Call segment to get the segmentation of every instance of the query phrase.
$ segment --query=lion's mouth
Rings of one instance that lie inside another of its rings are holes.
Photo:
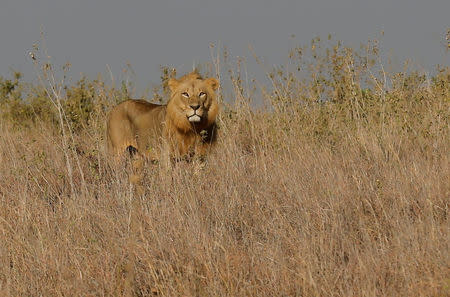
[[[188,116],[188,121],[191,122],[196,123],[201,121],[201,117],[199,116],[200,115],[194,114],[190,116]]]

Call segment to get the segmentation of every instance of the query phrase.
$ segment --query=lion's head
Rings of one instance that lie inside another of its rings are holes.
[[[219,107],[216,98],[216,91],[219,85],[217,79],[213,78],[203,79],[197,72],[193,72],[184,76],[177,80],[173,78],[169,80],[168,85],[171,92],[171,97],[167,106],[167,112],[169,117],[173,122],[177,128],[184,131],[205,129],[213,124],[217,115]]]

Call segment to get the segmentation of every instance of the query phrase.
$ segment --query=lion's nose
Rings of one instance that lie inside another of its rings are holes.
[[[198,104],[191,104],[190,107],[194,110],[195,110],[199,109],[200,105]]]

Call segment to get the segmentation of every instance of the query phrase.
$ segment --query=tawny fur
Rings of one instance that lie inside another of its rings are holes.
[[[112,109],[108,116],[107,123],[107,133],[108,151],[117,157],[123,154],[128,146],[136,148],[139,154],[151,159],[158,159],[160,155],[162,146],[167,146],[171,157],[179,157],[206,154],[210,145],[215,141],[215,122],[219,109],[215,92],[218,87],[218,81],[214,78],[203,79],[198,73],[194,72],[184,76],[179,79],[170,79],[168,83],[171,95],[167,105],[159,105],[150,103],[143,100],[128,100],[121,103]],[[196,122],[192,122],[188,119],[192,114],[201,119]],[[198,109],[193,108],[198,105]]]

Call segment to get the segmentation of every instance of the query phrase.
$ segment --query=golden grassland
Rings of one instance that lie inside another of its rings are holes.
[[[281,67],[268,72],[269,83],[256,93],[246,90],[239,69],[222,70],[232,83],[234,100],[222,108],[218,143],[204,165],[180,162],[168,171],[155,164],[146,165],[143,192],[137,192],[128,181],[129,163],[119,168],[112,166],[104,149],[105,115],[112,105],[126,97],[126,89],[118,90],[98,80],[83,79],[74,85],[61,88],[44,62],[40,86],[29,86],[19,78],[1,79],[0,166],[0,296],[448,296],[450,292],[449,213],[450,182],[449,157],[450,69],[443,66],[430,76],[414,72],[387,73],[378,61],[376,44],[369,45],[361,55],[338,44],[325,48],[315,39],[308,53],[312,60],[304,59],[306,48],[295,49],[291,54],[293,73]],[[265,103],[263,108],[251,107],[257,93]]]

